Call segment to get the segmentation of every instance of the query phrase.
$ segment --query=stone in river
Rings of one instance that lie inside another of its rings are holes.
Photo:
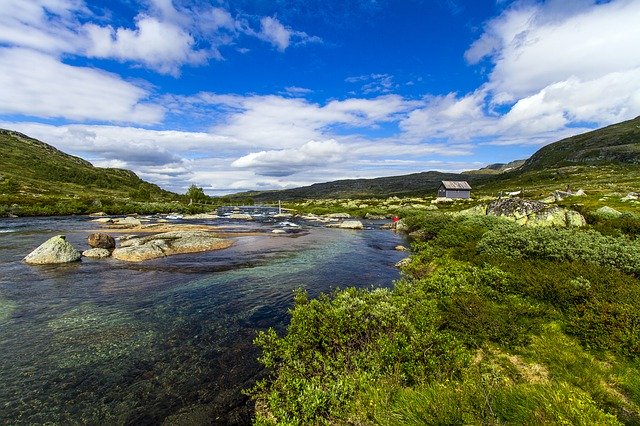
[[[217,237],[215,234],[204,231],[173,231],[149,236],[128,238],[126,242],[121,242],[121,247],[114,250],[112,254],[114,258],[121,260],[134,262],[184,253],[194,253],[227,248],[232,245],[232,241]]]
[[[82,252],[82,256],[90,258],[94,258],[98,259],[110,257],[111,255],[111,251],[107,249],[103,248],[91,248],[93,249],[86,250]]]
[[[42,244],[24,258],[24,262],[31,264],[49,264],[68,263],[78,261],[82,257],[81,253],[77,250],[68,242],[66,240],[64,235],[59,235],[51,238]]]
[[[115,242],[114,238],[109,235],[101,233],[93,233],[88,236],[87,240],[89,245],[93,248],[100,248],[109,250],[113,250],[116,246],[116,242]]]
[[[340,223],[338,227],[344,229],[362,229],[364,228],[363,223],[357,220],[346,220],[341,223]]]

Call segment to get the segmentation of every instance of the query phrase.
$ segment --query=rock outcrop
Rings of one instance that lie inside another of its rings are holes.
[[[88,236],[87,241],[89,245],[93,248],[99,248],[104,249],[111,250],[115,249],[116,245],[115,239],[108,234],[98,233],[93,233]]]
[[[555,206],[550,206],[544,202],[532,200],[526,200],[517,198],[502,199],[494,200],[485,205],[479,205],[457,213],[459,215],[484,215],[502,217],[522,225],[533,226],[578,227],[586,225],[586,221],[580,213]]]
[[[121,246],[113,251],[112,256],[116,259],[135,262],[178,254],[187,253],[192,253],[223,249],[229,247],[234,243],[230,240],[226,240],[218,237],[212,233],[204,231],[173,231],[149,236],[129,238],[121,242]]]
[[[615,209],[608,206],[603,206],[595,211],[595,214],[602,217],[616,218],[622,216],[621,212]]]
[[[364,229],[364,226],[361,221],[355,220],[347,220],[335,225],[330,225],[328,226],[335,227],[342,229],[346,229],[359,230]]]
[[[77,250],[68,242],[66,240],[64,235],[59,235],[49,239],[38,247],[24,258],[24,262],[31,264],[51,264],[68,263],[78,261],[81,257],[81,253]]]

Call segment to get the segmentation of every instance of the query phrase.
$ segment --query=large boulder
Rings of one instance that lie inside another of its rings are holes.
[[[64,235],[59,235],[49,239],[38,247],[24,258],[24,262],[31,264],[54,264],[75,262],[81,259],[81,253],[72,246],[66,239]]]
[[[621,212],[615,209],[608,206],[603,206],[595,211],[595,214],[602,217],[609,218],[616,218],[622,216]]]
[[[101,233],[93,233],[88,236],[87,241],[89,245],[93,248],[100,248],[104,249],[111,250],[115,249],[116,245],[115,239],[109,235]]]
[[[226,248],[232,245],[232,241],[223,239],[218,237],[214,234],[204,231],[173,231],[149,236],[129,238],[121,242],[121,246],[113,251],[112,256],[116,259],[135,262],[178,254],[185,253],[195,253]]]
[[[569,226],[574,227],[586,226],[586,222],[584,218],[580,213],[555,206],[550,206],[541,201],[529,200],[525,200],[518,198],[509,198],[505,199],[492,200],[487,206],[480,205],[457,213],[459,215],[483,215],[496,216],[511,220],[521,225],[534,226],[565,227]]]

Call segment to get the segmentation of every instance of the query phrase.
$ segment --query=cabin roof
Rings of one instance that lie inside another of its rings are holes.
[[[446,189],[467,190],[471,190],[472,189],[468,182],[464,181],[442,181],[441,183],[444,187]]]

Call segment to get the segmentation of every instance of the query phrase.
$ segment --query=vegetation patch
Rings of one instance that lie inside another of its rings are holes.
[[[302,293],[297,293],[288,332],[280,337],[273,329],[258,335],[256,342],[262,349],[261,361],[272,374],[248,392],[257,403],[256,424],[379,424],[383,425],[426,424],[638,424],[640,420],[640,327],[640,321],[636,301],[640,299],[638,248],[632,226],[605,234],[598,232],[596,223],[584,229],[531,229],[494,217],[479,216],[457,217],[437,212],[415,212],[403,218],[414,238],[411,259],[393,290],[341,290],[311,301]]]

